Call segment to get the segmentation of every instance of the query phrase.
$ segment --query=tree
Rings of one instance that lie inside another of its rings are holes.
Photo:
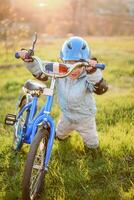
[[[10,18],[11,12],[10,7],[11,9],[11,4],[9,0],[3,0],[5,1],[1,0],[0,1],[0,21],[1,21],[7,18]]]

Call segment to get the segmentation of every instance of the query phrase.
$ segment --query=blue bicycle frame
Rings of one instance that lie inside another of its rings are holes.
[[[17,117],[17,120],[21,117],[26,110],[30,110],[29,111],[23,130],[24,140],[23,141],[24,143],[31,144],[37,132],[37,130],[39,125],[47,122],[50,126],[50,131],[47,148],[46,153],[45,161],[44,162],[45,170],[48,170],[48,165],[50,158],[51,153],[55,135],[55,124],[53,119],[50,115],[51,110],[53,101],[53,95],[49,95],[48,94],[47,99],[44,105],[36,116],[35,116],[37,109],[37,107],[38,97],[34,96],[31,102],[30,102],[23,107],[20,111]],[[51,87],[50,87],[53,91],[55,83],[55,78],[52,78]]]

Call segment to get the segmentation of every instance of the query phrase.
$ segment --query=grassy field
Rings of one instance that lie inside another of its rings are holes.
[[[52,154],[51,160],[49,165],[50,169],[46,177],[46,184],[40,200],[134,200],[134,113],[134,38],[122,38],[114,37],[112,38],[86,38],[90,43],[92,50],[92,54],[97,57],[102,62],[106,63],[107,65],[104,75],[109,84],[109,91],[102,96],[95,96],[98,110],[96,118],[97,118],[97,124],[100,141],[100,146],[102,150],[102,156],[93,161],[92,160],[90,155],[85,153],[83,141],[75,131],[72,137],[62,142],[55,141]],[[0,139],[0,200],[21,200],[21,183],[24,164],[26,158],[27,146],[24,146],[23,151],[19,153],[15,153],[11,149],[13,134],[13,128],[4,126],[4,118],[6,113],[14,113],[17,101],[17,97],[25,80],[32,79],[31,75],[25,68],[22,62],[13,59],[13,52],[9,50],[9,55],[8,59],[11,64],[15,64],[22,63],[22,67],[6,68],[0,68]],[[58,39],[52,42],[43,44],[39,43],[37,46],[37,55],[48,60],[57,60],[60,47],[63,41]],[[56,121],[57,122],[60,112],[56,102],[56,100],[53,109],[52,114]],[[5,65],[4,55],[2,51],[0,53],[0,64]]]

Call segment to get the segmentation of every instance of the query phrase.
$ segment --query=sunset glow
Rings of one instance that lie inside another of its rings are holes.
[[[41,3],[36,4],[40,7],[44,7],[48,4],[44,3],[41,2]]]
[[[61,3],[64,3],[64,0],[54,0],[56,1],[50,0],[27,0],[27,2],[25,2],[22,0],[16,1],[18,0],[13,0],[11,1],[14,6],[17,7],[21,8],[26,6],[29,7],[44,7],[48,6],[49,8],[53,8],[54,6],[54,8],[59,5],[61,5]]]
[[[47,5],[46,1],[40,0],[39,0],[36,2],[34,3],[39,7],[45,7]]]

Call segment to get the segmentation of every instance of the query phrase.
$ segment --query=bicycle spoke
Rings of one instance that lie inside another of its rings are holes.
[[[35,185],[35,181],[36,181],[40,171],[38,169],[38,171],[35,176],[32,177],[31,186],[30,185],[30,190],[33,190],[33,186]]]
[[[31,199],[34,198],[34,197],[36,193],[39,182],[40,177],[42,170],[39,170],[38,173],[37,173],[35,178],[34,179],[30,188],[30,193]]]
[[[36,154],[35,160],[33,166],[33,168],[31,178],[32,178],[30,186],[30,195],[32,200],[36,194],[37,188],[37,187],[39,183],[40,176],[43,169],[44,153],[45,141],[43,141],[45,140],[41,141],[37,151],[37,156]]]
[[[40,170],[42,167],[39,165],[34,165],[33,168],[34,169]]]
[[[42,169],[42,166],[37,164],[34,164],[33,167],[32,175],[32,179],[31,183],[32,181],[31,187],[33,184],[33,183],[36,179],[40,170]]]

